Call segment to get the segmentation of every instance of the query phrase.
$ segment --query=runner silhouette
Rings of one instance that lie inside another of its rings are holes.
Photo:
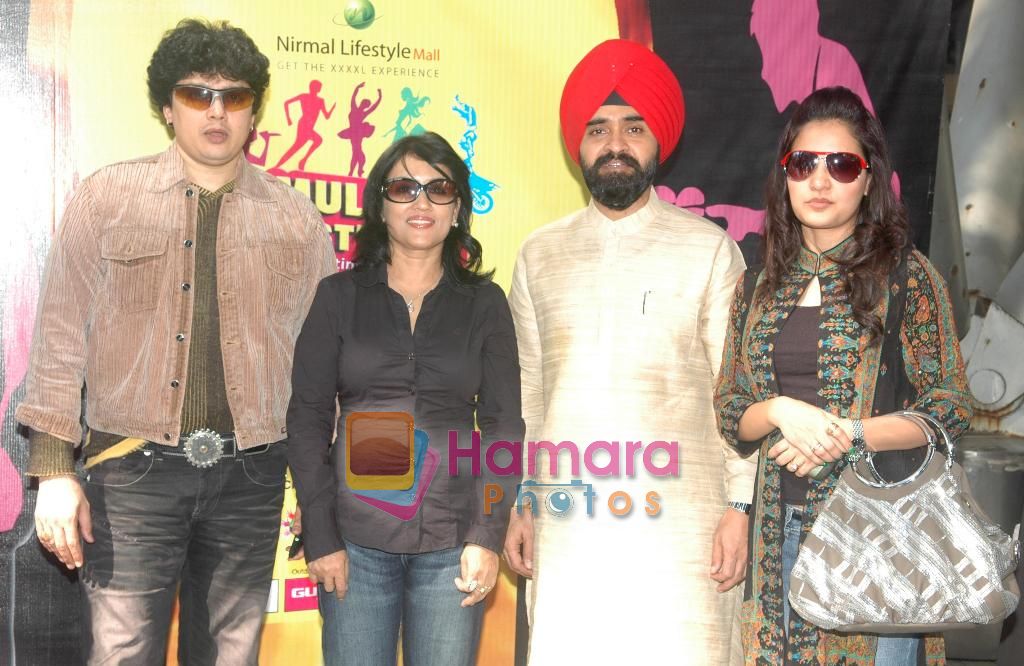
[[[278,169],[285,163],[302,147],[311,140],[312,144],[298,165],[298,170],[303,171],[307,161],[312,154],[322,143],[323,139],[315,130],[315,126],[321,112],[325,119],[329,119],[337,104],[332,104],[331,109],[326,108],[324,100],[318,95],[323,85],[319,80],[311,80],[309,86],[309,92],[297,95],[284,103],[287,125],[292,126],[292,121],[289,111],[289,106],[295,102],[299,102],[301,110],[297,125],[296,138],[293,144],[273,168]]]
[[[352,93],[348,117],[350,126],[337,133],[339,137],[348,140],[351,144],[352,155],[350,164],[349,177],[358,169],[358,176],[363,177],[366,158],[362,148],[362,141],[373,134],[375,127],[366,121],[367,117],[376,110],[382,99],[381,89],[377,89],[377,100],[371,104],[368,98],[357,101],[357,97],[360,90],[366,83],[362,82],[355,87]]]

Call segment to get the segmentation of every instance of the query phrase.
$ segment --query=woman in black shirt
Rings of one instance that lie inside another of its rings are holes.
[[[518,475],[497,476],[487,464],[487,449],[497,441],[521,442],[520,377],[514,327],[503,291],[480,271],[481,245],[469,234],[472,203],[468,168],[442,137],[431,133],[401,139],[383,153],[367,178],[354,268],[322,280],[295,347],[293,393],[288,413],[289,460],[301,508],[306,557],[311,578],[320,583],[324,656],[327,664],[394,664],[400,625],[405,663],[474,664],[484,598],[497,582],[500,553]],[[488,505],[487,497],[504,497],[504,503]],[[473,436],[474,420],[480,429],[479,440]]]

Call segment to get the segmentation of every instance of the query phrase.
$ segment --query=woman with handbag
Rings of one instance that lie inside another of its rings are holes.
[[[874,461],[883,477],[894,481],[911,475],[923,458],[927,434],[916,422],[893,413],[907,408],[933,415],[954,439],[968,427],[972,411],[946,286],[925,257],[910,246],[906,211],[890,186],[893,170],[882,128],[853,91],[839,87],[814,91],[792,114],[781,137],[776,163],[766,184],[765,266],[752,269],[738,285],[715,398],[722,433],[733,445],[759,445],[761,454],[751,520],[751,561],[742,620],[747,664],[852,664],[900,666],[917,664],[922,638],[827,632],[789,611],[789,579],[802,536],[807,534],[847,461],[866,451],[880,452]],[[943,659],[942,640],[928,638],[924,650],[931,664]]]

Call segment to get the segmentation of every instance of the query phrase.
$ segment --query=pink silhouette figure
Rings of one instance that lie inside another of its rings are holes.
[[[366,121],[367,117],[376,110],[382,100],[381,88],[377,90],[377,101],[372,103],[367,97],[357,102],[358,91],[366,84],[362,82],[353,89],[348,117],[350,126],[337,133],[339,137],[348,140],[351,144],[352,155],[348,175],[352,176],[358,168],[358,177],[363,177],[366,160],[366,156],[362,148],[362,141],[373,134],[375,127]]]
[[[859,66],[849,50],[844,45],[819,35],[819,0],[753,0],[750,27],[750,32],[757,42],[762,54],[763,64],[761,74],[772,94],[777,110],[781,113],[792,103],[799,103],[815,90],[832,86],[844,86],[857,94],[872,115],[876,115]],[[893,191],[900,196],[899,176],[894,171],[891,182]]]
[[[763,230],[764,220],[764,211],[731,204],[721,204],[705,205],[705,196],[702,190],[696,187],[685,187],[677,194],[670,188],[663,185],[655,186],[656,193],[660,199],[704,217],[712,217],[725,219],[728,225],[727,230],[731,238],[737,241],[742,240],[748,233],[761,234]]]
[[[13,395],[23,381],[27,371],[38,291],[38,275],[32,261],[33,255],[29,250],[31,246],[26,234],[23,243],[18,243],[12,239],[13,245],[24,249],[10,254],[14,265],[9,264],[3,278],[2,327],[3,385],[0,401],[0,425],[6,419]],[[24,500],[22,479],[6,450],[0,447],[0,532],[12,530],[22,510]],[[16,226],[15,230],[8,229],[8,235],[25,231]]]
[[[757,42],[763,56],[762,78],[769,85],[777,110],[781,113],[791,103],[799,103],[815,90],[836,85],[847,87],[860,96],[869,111],[874,112],[859,66],[848,49],[844,45],[821,36],[818,31],[819,11],[817,0],[753,0],[750,32]]]
[[[257,155],[252,152],[252,146],[256,139],[257,133],[254,128],[250,134],[244,147],[246,159],[251,163],[258,166],[265,166],[269,147],[270,137],[279,136],[279,133],[266,131],[259,131],[258,136],[262,138],[264,143],[261,153]]]
[[[329,119],[337,104],[332,104],[331,108],[327,109],[324,100],[318,95],[323,85],[319,80],[311,80],[309,86],[309,92],[297,95],[284,103],[287,125],[292,126],[292,121],[289,111],[289,106],[295,102],[299,102],[301,111],[297,126],[296,138],[293,144],[273,168],[277,170],[307,143],[313,142],[303,158],[299,161],[298,170],[303,171],[307,161],[312,154],[322,143],[323,139],[315,130],[315,125],[322,113],[325,119]]]

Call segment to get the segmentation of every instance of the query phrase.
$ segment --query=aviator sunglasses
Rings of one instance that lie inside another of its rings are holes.
[[[414,179],[406,177],[388,179],[382,186],[382,194],[388,200],[395,203],[410,203],[416,200],[422,191],[432,203],[439,205],[447,205],[453,203],[458,197],[457,187],[453,181],[447,178],[438,178],[422,184]]]
[[[241,87],[222,89],[213,89],[202,86],[190,84],[173,85],[173,96],[182,104],[192,109],[202,111],[208,109],[219,97],[225,111],[232,112],[243,110],[253,105],[255,98],[255,93],[251,88]]]
[[[780,162],[790,180],[799,182],[808,179],[816,168],[820,158],[824,157],[827,170],[831,177],[838,182],[846,184],[854,182],[863,171],[870,170],[868,163],[859,155],[847,152],[828,152],[795,150],[786,154]]]

